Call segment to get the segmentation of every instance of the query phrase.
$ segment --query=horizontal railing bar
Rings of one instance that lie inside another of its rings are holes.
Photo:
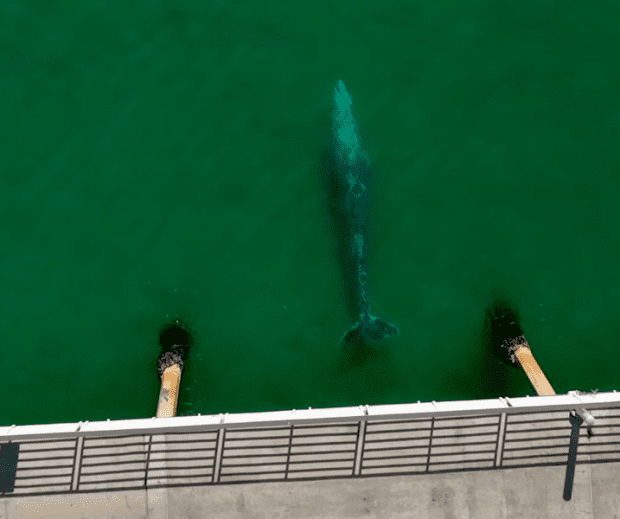
[[[347,407],[253,413],[178,416],[165,418],[160,418],[52,424],[0,427],[0,441],[71,437],[82,437],[127,435],[128,430],[133,435],[164,434],[170,432],[201,432],[209,430],[247,428],[280,425],[299,425],[404,419],[453,417],[466,415],[513,414],[559,411],[569,411],[583,408],[590,409],[620,407],[620,393],[614,392],[579,394],[574,391],[559,395],[440,402]]]

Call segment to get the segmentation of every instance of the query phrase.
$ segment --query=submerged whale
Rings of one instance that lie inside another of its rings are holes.
[[[333,154],[338,174],[346,192],[344,196],[344,208],[343,212],[347,233],[350,238],[348,260],[352,262],[355,273],[355,298],[359,313],[359,318],[353,327],[341,337],[341,342],[346,345],[376,341],[397,335],[399,331],[396,326],[372,315],[367,290],[367,280],[369,261],[369,226],[371,166],[369,157],[361,143],[358,126],[352,111],[352,99],[341,79],[334,88],[333,98],[332,135]]]

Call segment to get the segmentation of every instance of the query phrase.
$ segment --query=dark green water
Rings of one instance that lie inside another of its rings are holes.
[[[165,322],[180,316],[197,334],[182,382],[178,414],[237,412],[530,395],[535,393],[522,371],[495,366],[484,354],[483,313],[494,297],[503,297],[519,309],[523,329],[537,359],[556,391],[618,388],[617,316],[619,308],[618,231],[620,96],[620,9],[614,1],[430,1],[370,2],[348,1],[299,4],[292,2],[134,2],[22,2],[0,6],[0,309],[3,393],[0,425],[154,417],[159,389],[157,377],[158,331]],[[370,285],[374,313],[396,324],[402,334],[380,349],[344,352],[337,342],[356,320],[347,309],[337,236],[320,176],[329,123],[332,88],[342,78],[355,102],[375,171]]]

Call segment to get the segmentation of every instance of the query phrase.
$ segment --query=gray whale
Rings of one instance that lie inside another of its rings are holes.
[[[341,79],[335,87],[333,95],[332,136],[333,154],[338,174],[346,190],[343,213],[350,238],[349,251],[349,258],[355,269],[355,297],[359,313],[359,318],[353,327],[340,339],[346,345],[382,340],[399,334],[398,327],[372,315],[369,298],[367,294],[367,280],[369,261],[369,237],[370,183],[372,170],[369,157],[362,146],[358,125],[352,111],[352,99]]]

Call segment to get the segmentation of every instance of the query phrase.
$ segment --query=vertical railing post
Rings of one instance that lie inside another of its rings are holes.
[[[365,435],[367,424],[367,420],[361,420],[358,424],[358,434],[355,454],[353,471],[352,476],[359,476],[361,472],[365,440]]]
[[[494,462],[495,467],[501,467],[503,458],[503,451],[505,434],[507,419],[507,413],[501,413],[499,417],[499,422],[498,427],[496,449],[496,454]]]
[[[84,437],[79,435],[76,439],[75,450],[75,457],[72,472],[71,492],[77,492],[79,483],[81,468],[81,461],[83,453]]]
[[[226,428],[222,428],[218,430],[216,448],[216,456],[214,462],[212,480],[213,484],[219,482],[221,465],[221,462],[223,454],[223,449],[224,439]]]
[[[285,475],[284,480],[288,479],[288,475],[290,463],[290,457],[292,445],[292,441],[294,425],[295,424],[291,423],[289,437],[289,441],[288,448],[286,465],[285,470]]]
[[[435,416],[431,417],[431,427],[429,437],[429,441],[427,457],[426,472],[429,472],[429,468],[430,462],[432,443],[433,437],[434,426]]]

